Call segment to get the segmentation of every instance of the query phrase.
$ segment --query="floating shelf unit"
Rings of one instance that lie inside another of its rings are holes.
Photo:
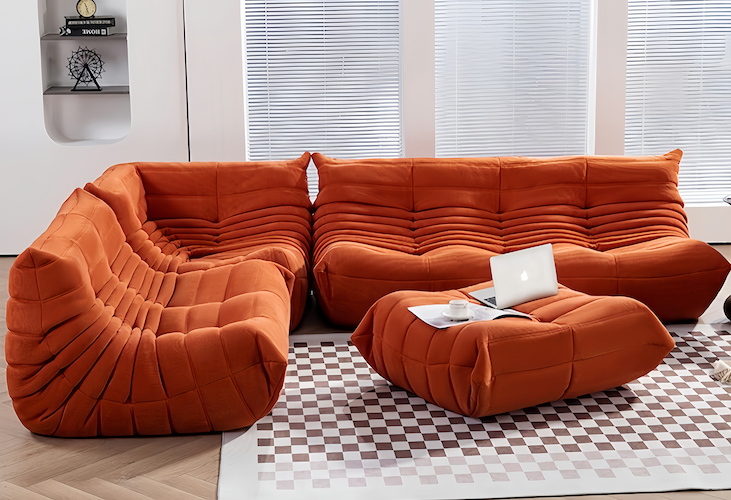
[[[76,16],[76,0],[39,0],[39,18],[43,90],[42,94],[46,128],[49,136],[56,142],[64,145],[103,143],[115,142],[123,139],[129,132],[131,125],[131,112],[128,61],[126,0],[98,0],[99,16],[114,16],[116,21],[113,34],[105,36],[61,36],[55,32],[65,24],[65,16]],[[83,47],[95,50],[104,62],[104,71],[99,81],[102,90],[72,91],[75,81],[70,77],[67,65],[72,52]]]
[[[44,95],[97,95],[95,96],[112,95],[129,94],[129,86],[117,85],[112,86],[106,86],[100,91],[83,91],[83,94],[80,94],[80,91],[72,91],[73,86],[56,86],[50,87],[44,91]]]
[[[114,33],[109,35],[103,36],[73,36],[71,35],[63,36],[56,34],[46,34],[41,36],[41,41],[52,41],[75,40],[91,40],[89,39],[98,40],[102,39],[107,40],[121,40],[119,39],[127,40],[127,33]]]

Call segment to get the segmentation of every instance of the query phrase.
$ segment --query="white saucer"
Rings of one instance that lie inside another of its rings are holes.
[[[447,318],[454,321],[466,321],[474,317],[474,312],[470,309],[468,310],[469,314],[465,317],[466,316],[454,316],[450,314],[449,310],[442,311],[442,315]]]

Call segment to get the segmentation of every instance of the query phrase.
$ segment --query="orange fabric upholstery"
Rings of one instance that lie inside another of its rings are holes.
[[[78,188],[62,207],[47,231],[17,258],[10,272],[6,346],[8,391],[21,422],[34,433],[58,436],[95,436],[150,435],[220,431],[248,426],[269,412],[277,400],[284,379],[287,361],[291,293],[295,285],[295,275],[276,263],[250,259],[233,264],[178,273],[188,258],[161,234],[150,239],[137,215],[149,210],[138,185],[132,184],[125,196],[134,201],[115,213],[104,201]],[[121,167],[130,176],[133,170]]]
[[[438,330],[417,319],[407,308],[419,305],[446,303],[453,299],[470,299],[467,292],[492,285],[484,283],[457,291],[435,292],[401,291],[382,297],[369,311],[352,336],[352,340],[366,360],[378,373],[395,384],[437,405],[455,412],[473,417],[493,415],[560,399],[571,398],[618,386],[644,375],[657,366],[674,345],[672,338],[651,311],[638,301],[625,297],[592,297],[560,286],[558,295],[523,304],[515,309],[532,314],[536,321],[510,318],[464,324]]]
[[[139,163],[118,165],[110,168],[93,183],[87,184],[85,189],[112,206],[128,238],[141,239],[147,238],[167,255],[171,255],[180,260],[177,272],[184,273],[255,259],[270,260],[288,269],[297,277],[292,300],[291,329],[300,322],[309,290],[309,270],[311,239],[311,208],[305,172],[311,155],[306,153],[301,158],[289,161],[223,163]]]
[[[415,159],[340,160],[313,154],[320,178],[320,190],[315,206],[313,233],[313,271],[318,302],[332,322],[355,326],[375,301],[390,292],[407,289],[432,291],[456,289],[491,279],[489,256],[552,242],[559,281],[566,286],[593,295],[628,295],[645,303],[665,322],[699,317],[718,292],[730,268],[729,263],[709,245],[689,238],[683,205],[676,186],[681,151],[654,157],[611,157]]]

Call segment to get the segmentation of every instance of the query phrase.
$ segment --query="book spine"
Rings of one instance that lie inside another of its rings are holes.
[[[86,19],[70,18],[66,18],[66,27],[89,27],[91,26],[96,27],[111,27],[115,26],[115,18],[90,18]]]
[[[67,27],[60,27],[60,36],[108,36],[110,33],[108,29],[104,27],[75,27],[71,28]]]

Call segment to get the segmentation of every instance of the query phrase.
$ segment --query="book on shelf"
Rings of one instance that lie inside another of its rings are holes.
[[[73,27],[115,27],[115,17],[105,16],[86,18],[75,16],[66,16],[66,27],[72,28]]]
[[[62,26],[59,30],[60,36],[107,36],[111,34],[109,29],[105,27],[74,27]]]

